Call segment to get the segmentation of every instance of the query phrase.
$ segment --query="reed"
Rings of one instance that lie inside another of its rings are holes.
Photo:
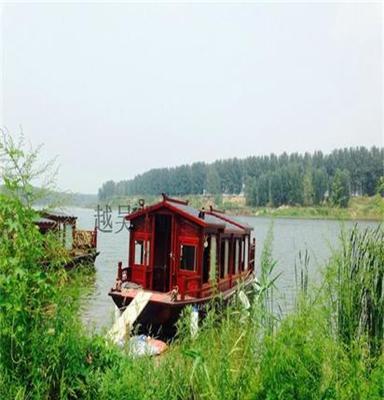
[[[333,259],[328,270],[329,294],[334,300],[330,307],[333,306],[333,311],[336,318],[335,323],[339,339],[348,345],[357,339],[367,338],[370,354],[376,356],[383,352],[384,326],[384,231],[381,225],[374,230],[368,229],[361,231],[356,226],[349,232],[344,232],[342,236],[342,249]]]

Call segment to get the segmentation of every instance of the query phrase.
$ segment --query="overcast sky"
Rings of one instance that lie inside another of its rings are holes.
[[[209,162],[221,158],[286,152],[322,150],[328,152],[337,147],[383,145],[383,91],[382,8],[380,4],[335,3],[313,4],[210,4],[29,4],[6,5],[2,7],[2,88],[1,124],[17,134],[20,126],[34,145],[44,143],[43,157],[58,155],[60,166],[59,183],[60,188],[94,194],[103,181],[126,179],[151,168],[177,165],[201,160]]]

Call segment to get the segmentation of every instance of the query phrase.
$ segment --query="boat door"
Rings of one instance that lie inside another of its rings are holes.
[[[198,263],[198,249],[199,239],[191,237],[180,237],[177,242],[177,253],[176,255],[178,262],[176,266],[177,278],[177,283],[179,290],[183,292],[187,291],[189,295],[190,294],[194,295],[193,290],[197,290],[199,286]]]
[[[156,291],[167,292],[170,290],[170,279],[172,247],[172,214],[156,214],[154,217],[154,249],[153,268],[152,289]]]

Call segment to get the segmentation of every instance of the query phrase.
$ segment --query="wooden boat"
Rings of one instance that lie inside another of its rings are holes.
[[[184,307],[188,305],[201,306],[210,301],[219,292],[226,301],[234,295],[240,282],[246,286],[254,282],[255,239],[251,239],[252,227],[212,208],[208,210],[197,210],[188,205],[187,201],[171,198],[163,194],[163,201],[149,206],[144,206],[125,217],[130,223],[129,253],[128,264],[125,268],[120,261],[118,265],[116,282],[109,294],[119,309],[123,310],[142,289],[151,293],[150,300],[139,316],[137,321],[141,326],[150,327],[154,330],[161,328],[172,328]]]
[[[63,266],[67,269],[70,269],[80,265],[94,265],[95,260],[99,253],[97,250],[97,229],[91,230],[78,230],[76,227],[77,217],[60,212],[41,212],[41,217],[35,222],[42,234],[46,234],[49,232],[53,232],[58,235],[63,245],[69,252],[69,261]]]

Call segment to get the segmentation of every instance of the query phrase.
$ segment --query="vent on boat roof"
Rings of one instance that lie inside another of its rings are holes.
[[[186,205],[190,204],[188,200],[183,200],[169,197],[166,193],[162,193],[163,201],[173,202],[176,203]]]

